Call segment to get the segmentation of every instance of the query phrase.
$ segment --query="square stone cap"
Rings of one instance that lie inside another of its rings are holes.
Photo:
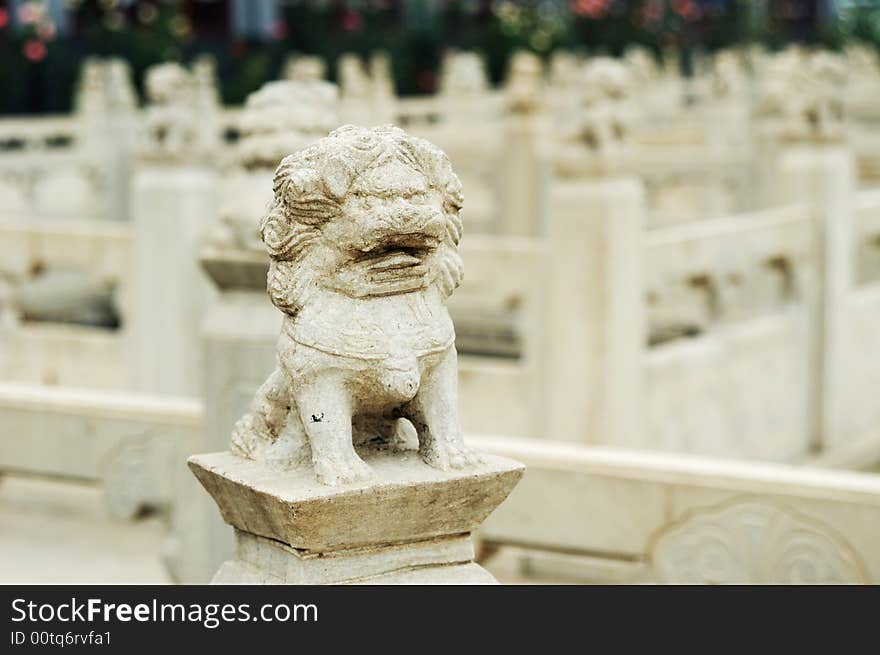
[[[195,455],[189,458],[188,465],[203,486],[215,500],[225,521],[240,530],[278,541],[298,549],[321,552],[358,547],[394,544],[472,532],[508,496],[523,474],[525,466],[507,458],[483,454],[484,463],[477,467],[452,471],[439,471],[425,464],[415,451],[363,453],[375,476],[371,481],[334,487],[318,484],[311,468],[288,471],[273,470],[264,464],[226,452]]]

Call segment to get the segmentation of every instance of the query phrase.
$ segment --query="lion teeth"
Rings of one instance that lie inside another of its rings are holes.
[[[419,264],[423,261],[420,258],[404,252],[396,252],[380,257],[370,268],[375,271],[380,271],[397,269],[411,267]]]

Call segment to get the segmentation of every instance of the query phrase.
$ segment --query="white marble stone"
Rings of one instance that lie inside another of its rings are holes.
[[[130,331],[129,352],[136,390],[193,396],[200,394],[202,361],[199,336],[200,324],[214,291],[197,260],[198,249],[219,217],[218,178],[211,168],[159,164],[139,166],[133,184],[133,266],[130,310],[126,315],[126,329]]]
[[[371,477],[371,472],[355,453],[353,443],[375,440],[395,441],[395,429],[402,418],[417,430],[422,458],[439,469],[466,468],[480,461],[463,443],[458,419],[454,330],[444,302],[459,284],[462,271],[457,249],[461,233],[461,185],[445,155],[436,147],[391,126],[369,129],[346,126],[282,161],[275,173],[273,204],[261,222],[260,234],[270,257],[267,288],[272,301],[285,316],[278,347],[278,365],[256,394],[250,410],[236,425],[232,439],[233,452],[285,469],[312,464],[319,483],[335,485]]]
[[[501,503],[522,475],[522,466],[508,459],[493,457],[471,472],[442,472],[425,465],[414,452],[379,451],[371,449],[360,452],[375,472],[378,481],[335,487],[317,485],[308,471],[273,472],[262,463],[247,460],[227,452],[190,457],[189,466],[217,503],[225,520],[236,528],[237,544],[235,557],[220,566],[213,583],[324,584],[369,581],[399,584],[423,582],[476,583],[495,581],[490,575],[474,563],[470,535],[496,506]]]
[[[777,465],[735,462],[691,456],[548,443],[473,435],[471,441],[488,451],[514,457],[526,464],[527,474],[503,506],[487,520],[480,534],[485,542],[526,545],[532,549],[567,552],[571,558],[582,555],[574,570],[594,581],[614,582],[621,572],[636,582],[699,583],[876,583],[880,576],[877,521],[880,514],[880,484],[874,475]],[[645,562],[645,569],[623,572],[609,566],[623,562]],[[598,497],[602,509],[590,509]]]
[[[220,111],[220,100],[216,74],[216,63],[208,54],[197,58],[189,69],[175,62],[167,62],[154,65],[147,69],[144,80],[147,105],[144,111],[143,134],[140,156],[151,161],[178,162],[212,162],[221,148]]]
[[[276,540],[302,550],[325,552],[341,549],[422,540],[471,532],[505,498],[522,474],[522,466],[503,458],[492,458],[470,471],[442,472],[424,464],[413,451],[383,451],[367,448],[360,450],[376,471],[376,480],[335,487],[317,484],[306,470],[281,472],[269,470],[264,464],[239,457],[228,452],[193,456],[190,460],[190,467],[218,504],[225,521],[241,530]]]

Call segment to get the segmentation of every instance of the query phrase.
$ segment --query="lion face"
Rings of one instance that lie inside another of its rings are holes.
[[[189,72],[180,64],[169,62],[151,67],[146,73],[145,82],[146,94],[152,104],[159,105],[166,105],[186,100],[191,84],[191,77]]]
[[[319,289],[358,298],[385,296],[415,292],[437,285],[446,298],[461,279],[461,261],[456,252],[461,233],[461,188],[447,158],[436,147],[390,126],[370,130],[346,126],[310,147],[284,159],[275,174],[275,203],[261,225],[261,234],[272,259],[268,288],[274,303],[291,316]]]
[[[321,285],[353,297],[383,296],[422,290],[431,284],[431,273],[436,267],[435,259],[443,242],[446,220],[444,216],[440,194],[430,189],[426,180],[421,176],[403,175],[393,165],[371,171],[360,179],[341,205],[339,218],[327,224],[322,231],[321,242],[324,247]]]

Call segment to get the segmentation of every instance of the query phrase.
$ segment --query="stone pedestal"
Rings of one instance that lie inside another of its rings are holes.
[[[509,459],[487,455],[479,467],[455,471],[438,471],[423,463],[415,451],[396,452],[370,450],[360,453],[376,476],[369,482],[334,487],[317,484],[313,470],[275,471],[260,463],[225,452],[191,456],[189,467],[216,502],[225,521],[236,529],[236,555],[221,565],[212,582],[216,584],[331,584],[354,583],[401,584],[483,584],[497,581],[475,561],[470,535],[506,497],[522,476],[525,467]]]

